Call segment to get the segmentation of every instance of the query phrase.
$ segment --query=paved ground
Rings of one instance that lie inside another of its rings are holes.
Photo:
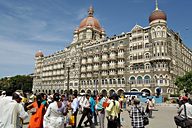
[[[174,105],[164,105],[166,104],[159,106],[155,107],[159,110],[158,111],[154,111],[153,114],[153,118],[148,121],[150,121],[148,126],[145,127],[148,128],[176,128],[176,126],[173,119],[174,115],[176,115],[177,109],[178,108]],[[131,128],[131,121],[129,117],[128,112],[124,110],[122,114],[121,115],[122,124],[122,128]],[[107,128],[107,120],[105,120],[106,128]],[[78,115],[78,119],[80,119],[80,116],[82,115]],[[24,128],[27,128],[27,125],[25,125]],[[95,128],[99,128],[98,126]]]

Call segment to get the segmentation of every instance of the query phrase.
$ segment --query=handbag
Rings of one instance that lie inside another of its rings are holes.
[[[143,124],[144,126],[149,124],[149,120],[145,113],[140,111],[140,109],[136,107],[139,111],[140,115],[141,114],[143,118]]]
[[[174,116],[174,120],[176,125],[182,127],[187,127],[191,125],[190,121],[187,117],[186,111],[186,107],[184,103],[184,109],[185,117],[183,117],[180,115]]]
[[[69,119],[69,125],[70,125],[74,126],[75,122],[75,116],[73,115],[71,115]]]

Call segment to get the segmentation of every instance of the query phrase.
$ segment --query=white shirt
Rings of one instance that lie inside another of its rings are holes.
[[[188,103],[185,103],[186,109],[186,114],[188,118],[192,119],[192,105]],[[185,117],[184,106],[183,104],[178,110],[178,114],[179,112],[181,116],[184,117]]]
[[[77,110],[79,106],[79,102],[77,98],[73,99],[73,102],[71,103],[71,107],[73,111],[74,114]]]
[[[7,98],[4,98],[0,99],[0,128],[19,128],[21,127],[21,123],[20,118],[24,120],[25,119],[29,116],[28,115],[26,111],[25,113],[23,106],[15,101],[16,100],[11,100]]]

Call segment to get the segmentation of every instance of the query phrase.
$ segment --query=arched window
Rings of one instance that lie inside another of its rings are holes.
[[[142,84],[143,82],[142,78],[143,77],[139,76],[137,78],[137,84]]]
[[[149,48],[150,44],[149,46],[149,43],[145,43],[145,48]]]
[[[134,83],[136,83],[135,79],[136,78],[132,76],[130,79],[130,83],[136,84]]]
[[[105,84],[108,84],[108,80],[106,78],[105,80]]]
[[[150,68],[150,64],[145,64],[145,69],[149,69]]]
[[[150,78],[147,74],[144,78],[144,82],[145,84],[149,84],[150,82]]]
[[[146,59],[150,57],[150,54],[148,53],[146,53],[145,56]]]
[[[129,59],[132,60],[133,60],[133,56],[130,56]]]
[[[112,79],[110,79],[109,84],[112,84]]]
[[[122,78],[122,84],[125,84],[125,80],[126,79]]]
[[[113,80],[113,84],[116,84],[116,80],[114,78]]]
[[[133,66],[131,65],[129,69],[130,69],[131,72],[133,70]]]
[[[103,78],[102,81],[102,85],[104,85],[105,84]]]
[[[121,81],[119,77],[118,80],[118,84],[121,84]]]
[[[163,82],[163,76],[161,75],[159,80],[160,80],[161,85]]]

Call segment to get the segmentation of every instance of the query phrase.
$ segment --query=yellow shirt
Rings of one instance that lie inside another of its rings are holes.
[[[110,116],[110,115],[114,117],[116,117],[114,116],[118,117],[118,115],[120,112],[120,105],[118,101],[115,101],[115,106],[114,104],[114,100],[111,100],[110,104],[109,105],[106,109],[108,116]]]

